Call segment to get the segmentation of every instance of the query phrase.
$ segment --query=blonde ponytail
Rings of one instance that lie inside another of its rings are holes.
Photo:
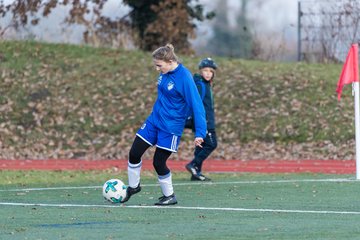
[[[169,43],[164,46],[160,47],[157,49],[152,53],[152,57],[157,60],[161,60],[167,62],[173,61],[178,62],[179,62],[179,58],[176,55],[174,51],[174,46],[171,44]]]
[[[173,53],[174,51],[174,47],[171,43],[167,43],[165,46],[165,47],[169,48]]]

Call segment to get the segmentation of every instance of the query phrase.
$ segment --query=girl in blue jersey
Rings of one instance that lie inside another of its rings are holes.
[[[157,146],[153,158],[153,165],[158,175],[158,179],[161,189],[162,195],[154,205],[171,205],[177,203],[172,184],[171,172],[165,163],[173,152],[177,152],[178,147],[183,130],[186,118],[191,112],[194,116],[195,132],[194,145],[200,147],[206,135],[206,128],[205,111],[203,105],[198,103],[202,101],[189,70],[182,65],[174,52],[174,47],[170,44],[159,48],[152,53],[153,61],[156,69],[160,74],[157,80],[158,90],[158,96],[150,115],[138,131],[129,153],[128,170],[128,177],[129,185],[127,189],[127,195],[121,202],[127,202],[131,196],[141,191],[140,180],[140,175],[142,162],[141,158],[145,151],[151,146]]]

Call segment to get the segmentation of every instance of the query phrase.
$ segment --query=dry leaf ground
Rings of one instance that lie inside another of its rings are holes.
[[[48,44],[33,42],[11,42],[1,41],[0,46],[0,131],[0,158],[11,159],[79,158],[88,159],[126,159],[128,152],[136,131],[150,112],[157,93],[156,78],[157,74],[153,68],[150,54],[137,51],[126,51],[119,49],[107,49],[68,45]],[[217,159],[350,159],[354,158],[354,134],[353,103],[350,86],[345,87],[342,101],[338,103],[335,92],[336,85],[342,65],[294,63],[275,63],[223,58],[215,58],[219,66],[214,87],[219,147],[210,157]],[[193,149],[191,132],[185,130],[179,152],[171,157],[175,159],[191,159]],[[181,56],[184,64],[194,72],[201,57]],[[152,150],[146,154],[145,158],[152,158]]]

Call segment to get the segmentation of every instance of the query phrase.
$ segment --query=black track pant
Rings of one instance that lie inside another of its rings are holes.
[[[192,162],[198,169],[200,173],[201,171],[203,162],[211,153],[212,152],[216,149],[217,145],[217,138],[215,130],[208,130],[208,132],[202,144],[202,148],[200,147],[196,147],[195,150],[194,154],[194,158],[192,161]]]

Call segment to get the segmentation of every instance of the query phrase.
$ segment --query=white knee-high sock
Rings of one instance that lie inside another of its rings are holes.
[[[140,163],[136,164],[130,164],[132,163],[128,162],[128,177],[129,185],[131,188],[135,188],[139,185],[140,181],[140,175],[142,163],[142,160]]]
[[[174,192],[172,183],[172,179],[171,172],[169,174],[162,176],[158,176],[158,180],[163,194],[165,196],[169,196],[173,194]]]

